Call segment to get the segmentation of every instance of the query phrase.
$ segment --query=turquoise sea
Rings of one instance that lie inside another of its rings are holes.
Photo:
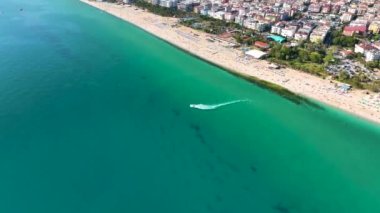
[[[76,0],[1,0],[0,5],[0,212],[5,213],[123,213],[199,213],[206,212],[229,213],[359,213],[380,213],[380,126],[325,106],[318,108],[305,104],[296,104],[265,89],[233,76],[218,68],[193,57],[131,25]],[[189,104],[214,104],[239,99],[252,100],[207,111],[189,108]]]

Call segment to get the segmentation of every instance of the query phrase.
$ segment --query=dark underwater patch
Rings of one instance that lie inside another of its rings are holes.
[[[286,207],[280,203],[276,204],[273,208],[274,210],[280,213],[290,213],[290,209]]]
[[[181,112],[177,109],[173,109],[171,110],[173,114],[177,117],[181,115]]]
[[[190,128],[195,131],[195,135],[202,144],[206,144],[206,141],[202,133],[199,125],[195,124],[190,124]]]
[[[217,159],[220,164],[224,165],[230,170],[235,173],[239,173],[240,171],[240,169],[238,168],[239,167],[225,160],[220,156],[217,156]]]

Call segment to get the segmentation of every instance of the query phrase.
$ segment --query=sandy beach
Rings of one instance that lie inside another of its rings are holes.
[[[277,69],[269,69],[269,62],[262,60],[248,59],[244,58],[242,51],[237,49],[231,48],[218,41],[210,41],[211,35],[201,32],[176,24],[178,20],[174,18],[163,17],[144,11],[133,6],[126,6],[113,4],[102,2],[96,2],[85,0],[81,1],[120,18],[133,24],[143,29],[148,32],[157,36],[191,53],[243,76],[252,76],[281,86],[299,95],[316,100],[374,122],[380,123],[380,95],[372,93],[368,95],[365,90],[353,90],[348,93],[341,93],[330,80],[325,80],[300,71],[287,68]]]

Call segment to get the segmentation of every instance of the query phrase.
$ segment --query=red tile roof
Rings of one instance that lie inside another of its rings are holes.
[[[268,44],[264,42],[258,41],[257,41],[253,44],[257,47],[262,48],[266,49],[264,48],[269,48],[269,44]]]
[[[367,31],[367,27],[365,26],[346,26],[344,29],[344,31],[349,32],[365,32]]]
[[[371,44],[367,44],[363,43],[358,45],[365,50],[366,50],[369,51],[367,50],[377,49]]]

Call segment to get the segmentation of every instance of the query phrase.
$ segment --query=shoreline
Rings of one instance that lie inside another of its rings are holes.
[[[314,100],[344,111],[356,116],[378,124],[380,123],[380,111],[379,107],[367,105],[363,105],[363,100],[369,99],[370,96],[365,94],[366,90],[353,90],[346,94],[341,94],[330,81],[299,71],[289,68],[285,68],[278,70],[273,70],[269,68],[269,62],[264,60],[258,60],[254,59],[247,61],[242,57],[239,50],[222,46],[219,42],[209,42],[208,40],[212,35],[202,32],[180,25],[173,27],[177,22],[177,18],[164,17],[147,12],[134,6],[126,6],[103,2],[98,2],[86,0],[80,0],[80,1],[128,22],[176,48],[204,61],[220,68],[233,75],[251,82],[263,88],[268,89],[289,100],[297,104],[307,104],[317,108],[323,109],[318,103],[313,103]],[[380,101],[380,95],[377,93],[378,97]]]

